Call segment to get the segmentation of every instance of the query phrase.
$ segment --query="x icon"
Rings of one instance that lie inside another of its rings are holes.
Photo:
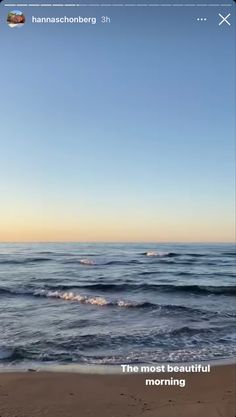
[[[231,15],[230,13],[226,16],[225,17],[221,14],[219,12],[219,16],[220,16],[222,20],[220,21],[219,26],[223,24],[224,22],[230,26],[231,26],[231,23],[227,20],[230,16]]]

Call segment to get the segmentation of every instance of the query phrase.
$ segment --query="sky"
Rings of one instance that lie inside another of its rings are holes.
[[[235,55],[235,24],[218,26],[218,9],[203,8],[208,22],[198,22],[197,17],[203,15],[203,9],[194,8],[108,8],[101,10],[97,8],[25,9],[26,23],[21,29],[10,29],[5,22],[8,9],[1,4],[0,9],[1,68],[0,89],[0,241],[120,241],[228,242],[234,240],[234,225]],[[41,25],[30,23],[31,16],[102,16],[104,11],[111,19],[111,24],[83,25]]]

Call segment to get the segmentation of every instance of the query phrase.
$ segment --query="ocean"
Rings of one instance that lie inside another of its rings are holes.
[[[235,249],[233,244],[158,244],[137,243],[123,244],[73,243],[5,244],[1,243],[0,248],[0,365],[5,367],[74,364],[81,365],[110,365],[148,363],[210,361],[218,359],[232,358],[236,353],[236,314]]]

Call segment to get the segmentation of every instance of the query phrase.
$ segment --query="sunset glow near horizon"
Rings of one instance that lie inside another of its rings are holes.
[[[235,82],[234,41],[230,32],[210,23],[202,28],[185,18],[184,28],[180,30],[167,10],[161,10],[158,15],[143,10],[113,10],[112,23],[109,28],[102,26],[91,27],[27,25],[19,31],[10,30],[5,24],[0,26],[0,36],[5,39],[5,53],[0,82],[1,99],[0,108],[1,119],[0,130],[0,241],[11,242],[37,241],[124,242],[234,242],[234,146],[235,128],[234,111],[235,105],[234,88]],[[143,13],[149,13],[148,19],[143,18]]]
[[[106,218],[104,214],[95,211],[97,218],[94,216],[92,210],[89,214],[83,213],[79,216],[77,204],[73,209],[73,213],[69,216],[61,212],[57,213],[47,212],[40,212],[28,210],[28,216],[24,218],[23,213],[19,213],[19,217],[16,218],[16,211],[6,214],[5,219],[8,217],[10,223],[4,222],[1,226],[1,241],[12,242],[56,242],[71,241],[80,242],[173,242],[234,242],[233,228],[229,218],[225,219],[224,225],[216,228],[215,225],[220,217],[220,211],[215,213],[215,217],[208,220],[204,214],[195,216],[196,225],[193,225],[194,219],[189,216],[184,218],[180,211],[175,210],[170,210],[166,213],[160,209],[161,220],[152,212],[152,217],[147,215],[147,211],[139,212],[135,212],[133,217],[129,213],[117,214],[117,218],[111,216]]]

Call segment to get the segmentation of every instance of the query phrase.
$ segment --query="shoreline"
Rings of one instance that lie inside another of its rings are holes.
[[[171,377],[186,380],[186,386],[145,386],[145,378],[160,378],[160,374],[122,374],[111,375],[85,374],[74,372],[12,372],[0,373],[0,389],[1,417],[79,417],[136,417],[140,416],[149,417],[235,417],[235,366],[231,365],[213,366],[209,374],[197,373],[162,374],[161,378],[171,379]]]
[[[27,365],[23,363],[19,365],[11,365],[13,364],[6,365],[0,364],[0,375],[6,373],[23,373],[32,371],[41,373],[45,372],[54,373],[70,373],[87,374],[114,375],[124,375],[121,368],[123,364],[117,365],[88,364],[44,364],[28,363]],[[160,365],[183,366],[198,364],[207,365],[209,364],[211,368],[221,366],[232,366],[236,365],[236,357],[231,357],[233,358],[229,358],[210,360],[205,360],[186,362],[158,362],[154,364],[145,363],[135,364],[129,364],[132,366],[156,366]],[[140,375],[140,372],[136,373]]]

